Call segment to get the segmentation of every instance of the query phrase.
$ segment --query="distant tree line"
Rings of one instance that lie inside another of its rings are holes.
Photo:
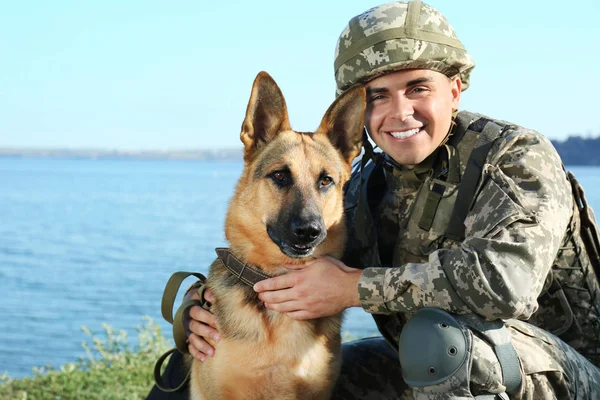
[[[563,141],[559,141],[551,140],[560,155],[565,165],[600,165],[600,137],[594,138],[584,138],[580,136],[571,136]]]
[[[0,157],[31,157],[111,159],[172,159],[195,160],[228,161],[242,161],[242,148],[215,149],[209,150],[204,149],[174,150],[146,150],[134,151],[99,149],[47,149],[13,148],[4,148],[0,146]],[[585,138],[581,136],[570,136],[564,141],[551,140],[560,155],[565,165],[600,165],[600,136],[596,138]]]

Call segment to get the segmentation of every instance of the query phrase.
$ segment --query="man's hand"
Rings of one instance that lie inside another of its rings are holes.
[[[286,265],[285,268],[295,270],[287,274],[261,281],[254,285],[254,290],[259,293],[259,297],[268,309],[284,313],[294,319],[301,320],[311,319],[334,315],[350,307],[361,305],[358,295],[357,287],[362,271],[347,266],[340,261],[331,257],[322,257],[302,264]]]
[[[189,309],[189,317],[183,319],[188,333],[188,349],[191,355],[197,360],[204,362],[207,356],[213,357],[215,349],[203,338],[210,338],[217,342],[221,339],[216,327],[216,322],[212,313],[198,306],[194,306]],[[204,295],[205,300],[214,303],[215,299],[211,291],[207,290]],[[186,299],[201,300],[196,290],[192,290]]]

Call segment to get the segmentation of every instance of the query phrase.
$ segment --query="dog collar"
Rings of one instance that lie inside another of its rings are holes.
[[[234,256],[228,248],[216,248],[215,250],[219,258],[232,275],[236,276],[242,282],[251,287],[256,283],[263,280],[271,278],[272,277],[260,271],[254,266],[244,263]]]

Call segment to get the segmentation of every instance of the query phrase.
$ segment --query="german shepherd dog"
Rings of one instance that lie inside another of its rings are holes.
[[[274,80],[264,71],[255,78],[241,133],[241,140],[244,146],[244,169],[230,203],[226,219],[225,232],[233,257],[271,277],[288,272],[282,265],[325,255],[341,257],[345,243],[345,225],[343,213],[343,186],[350,177],[351,163],[361,150],[365,108],[365,89],[361,86],[353,87],[334,101],[325,114],[317,130],[309,133],[297,132],[291,129],[284,97]],[[190,393],[192,399],[328,399],[339,373],[341,344],[341,315],[304,321],[294,320],[283,314],[265,308],[250,285],[244,284],[217,259],[211,266],[206,284],[214,293],[215,301],[211,306],[222,340],[216,345],[207,339],[216,349],[215,355],[204,362],[192,361]]]

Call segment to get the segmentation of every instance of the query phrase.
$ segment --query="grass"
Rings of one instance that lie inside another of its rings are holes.
[[[91,343],[86,342],[82,343],[87,355],[78,362],[66,364],[58,369],[48,367],[34,368],[34,376],[20,379],[9,378],[6,374],[0,376],[0,399],[7,400],[118,400],[136,400],[145,398],[153,384],[153,369],[156,359],[170,347],[171,343],[162,334],[159,326],[146,316],[144,325],[138,328],[139,345],[132,349],[128,344],[126,331],[115,332],[107,325],[103,325],[105,331],[101,338],[83,327],[84,332],[90,337]]]
[[[0,399],[5,400],[136,400],[145,399],[153,384],[153,371],[155,360],[172,346],[172,342],[163,336],[159,325],[153,322],[150,317],[144,317],[145,324],[137,328],[139,345],[132,349],[128,344],[128,337],[125,331],[116,332],[104,323],[103,337],[98,337],[83,326],[82,330],[90,337],[91,344],[83,341],[82,345],[86,352],[86,357],[77,362],[67,364],[57,369],[46,367],[33,369],[34,376],[17,379],[9,378],[6,374],[0,375]],[[343,340],[348,341],[358,339],[355,335],[344,333]]]

